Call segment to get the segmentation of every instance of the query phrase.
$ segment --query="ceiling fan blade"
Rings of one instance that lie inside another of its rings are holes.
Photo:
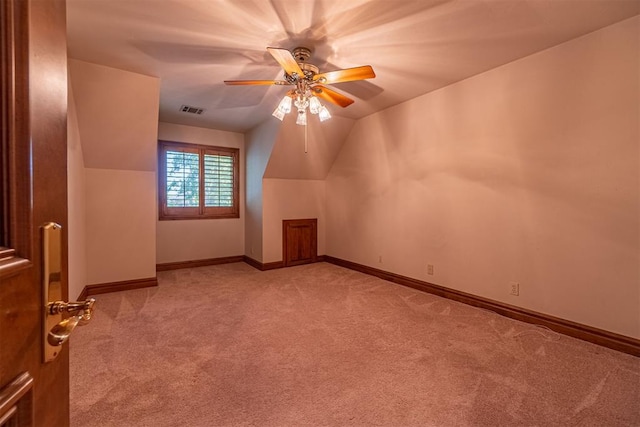
[[[314,76],[314,81],[316,81],[329,84],[374,78],[375,74],[371,66],[367,65],[353,68],[339,70],[318,74]]]
[[[288,85],[289,83],[285,81],[281,80],[225,80],[224,83],[228,85]]]
[[[312,88],[312,92],[318,97],[324,100],[331,102],[344,108],[352,104],[354,100],[337,92],[327,88],[321,85],[317,85]]]
[[[293,56],[291,52],[286,49],[278,48],[266,47],[269,52],[285,71],[289,75],[295,73],[299,76],[304,76],[303,72]]]

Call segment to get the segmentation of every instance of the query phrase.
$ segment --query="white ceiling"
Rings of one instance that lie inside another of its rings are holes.
[[[223,79],[280,79],[283,71],[265,48],[269,46],[292,49],[300,45],[314,50],[310,61],[325,71],[364,65],[372,65],[377,75],[371,80],[337,84],[332,87],[355,99],[355,103],[344,109],[331,104],[327,106],[333,115],[356,119],[638,14],[640,10],[639,0],[67,0],[69,57],[161,78],[160,120],[166,122],[244,132],[268,118],[287,89],[281,86],[225,86]],[[204,115],[196,116],[178,112],[182,104],[205,108]]]

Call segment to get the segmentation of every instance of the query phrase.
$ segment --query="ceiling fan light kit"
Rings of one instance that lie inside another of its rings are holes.
[[[291,52],[285,49],[268,47],[267,49],[284,70],[284,80],[227,80],[224,84],[231,85],[291,85],[296,87],[286,94],[272,114],[276,118],[282,121],[286,115],[292,111],[292,103],[298,110],[296,125],[307,126],[307,108],[312,115],[318,115],[321,122],[330,119],[331,115],[326,107],[320,103],[320,98],[344,108],[353,103],[353,100],[333,90],[327,88],[320,84],[329,84],[374,78],[375,74],[371,66],[365,66],[333,71],[325,73],[319,73],[318,67],[306,61],[311,57],[311,50],[304,47],[297,47]]]

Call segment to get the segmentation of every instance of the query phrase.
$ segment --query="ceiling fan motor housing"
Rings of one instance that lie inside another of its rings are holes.
[[[297,64],[299,65],[304,74],[307,79],[312,79],[314,75],[318,74],[319,70],[320,69],[316,66],[312,64],[306,63],[301,63]]]
[[[293,55],[297,62],[305,62],[309,59],[311,55],[311,51],[309,48],[303,47],[297,47],[292,51]]]
[[[304,47],[296,47],[292,52],[293,56],[303,72],[306,79],[311,81],[315,75],[319,73],[319,68],[311,63],[306,62],[311,56],[311,49]]]

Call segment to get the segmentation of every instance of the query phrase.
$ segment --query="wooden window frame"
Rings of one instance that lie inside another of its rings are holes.
[[[239,149],[235,148],[204,145],[160,140],[158,144],[158,186],[159,220],[217,219],[230,218],[239,218],[239,178],[240,174]],[[198,154],[199,158],[199,183],[200,189],[199,194],[200,202],[198,207],[168,207],[166,197],[166,152],[171,149]],[[233,203],[231,207],[205,207],[204,201],[205,197],[204,186],[204,154],[225,155],[233,158]]]

